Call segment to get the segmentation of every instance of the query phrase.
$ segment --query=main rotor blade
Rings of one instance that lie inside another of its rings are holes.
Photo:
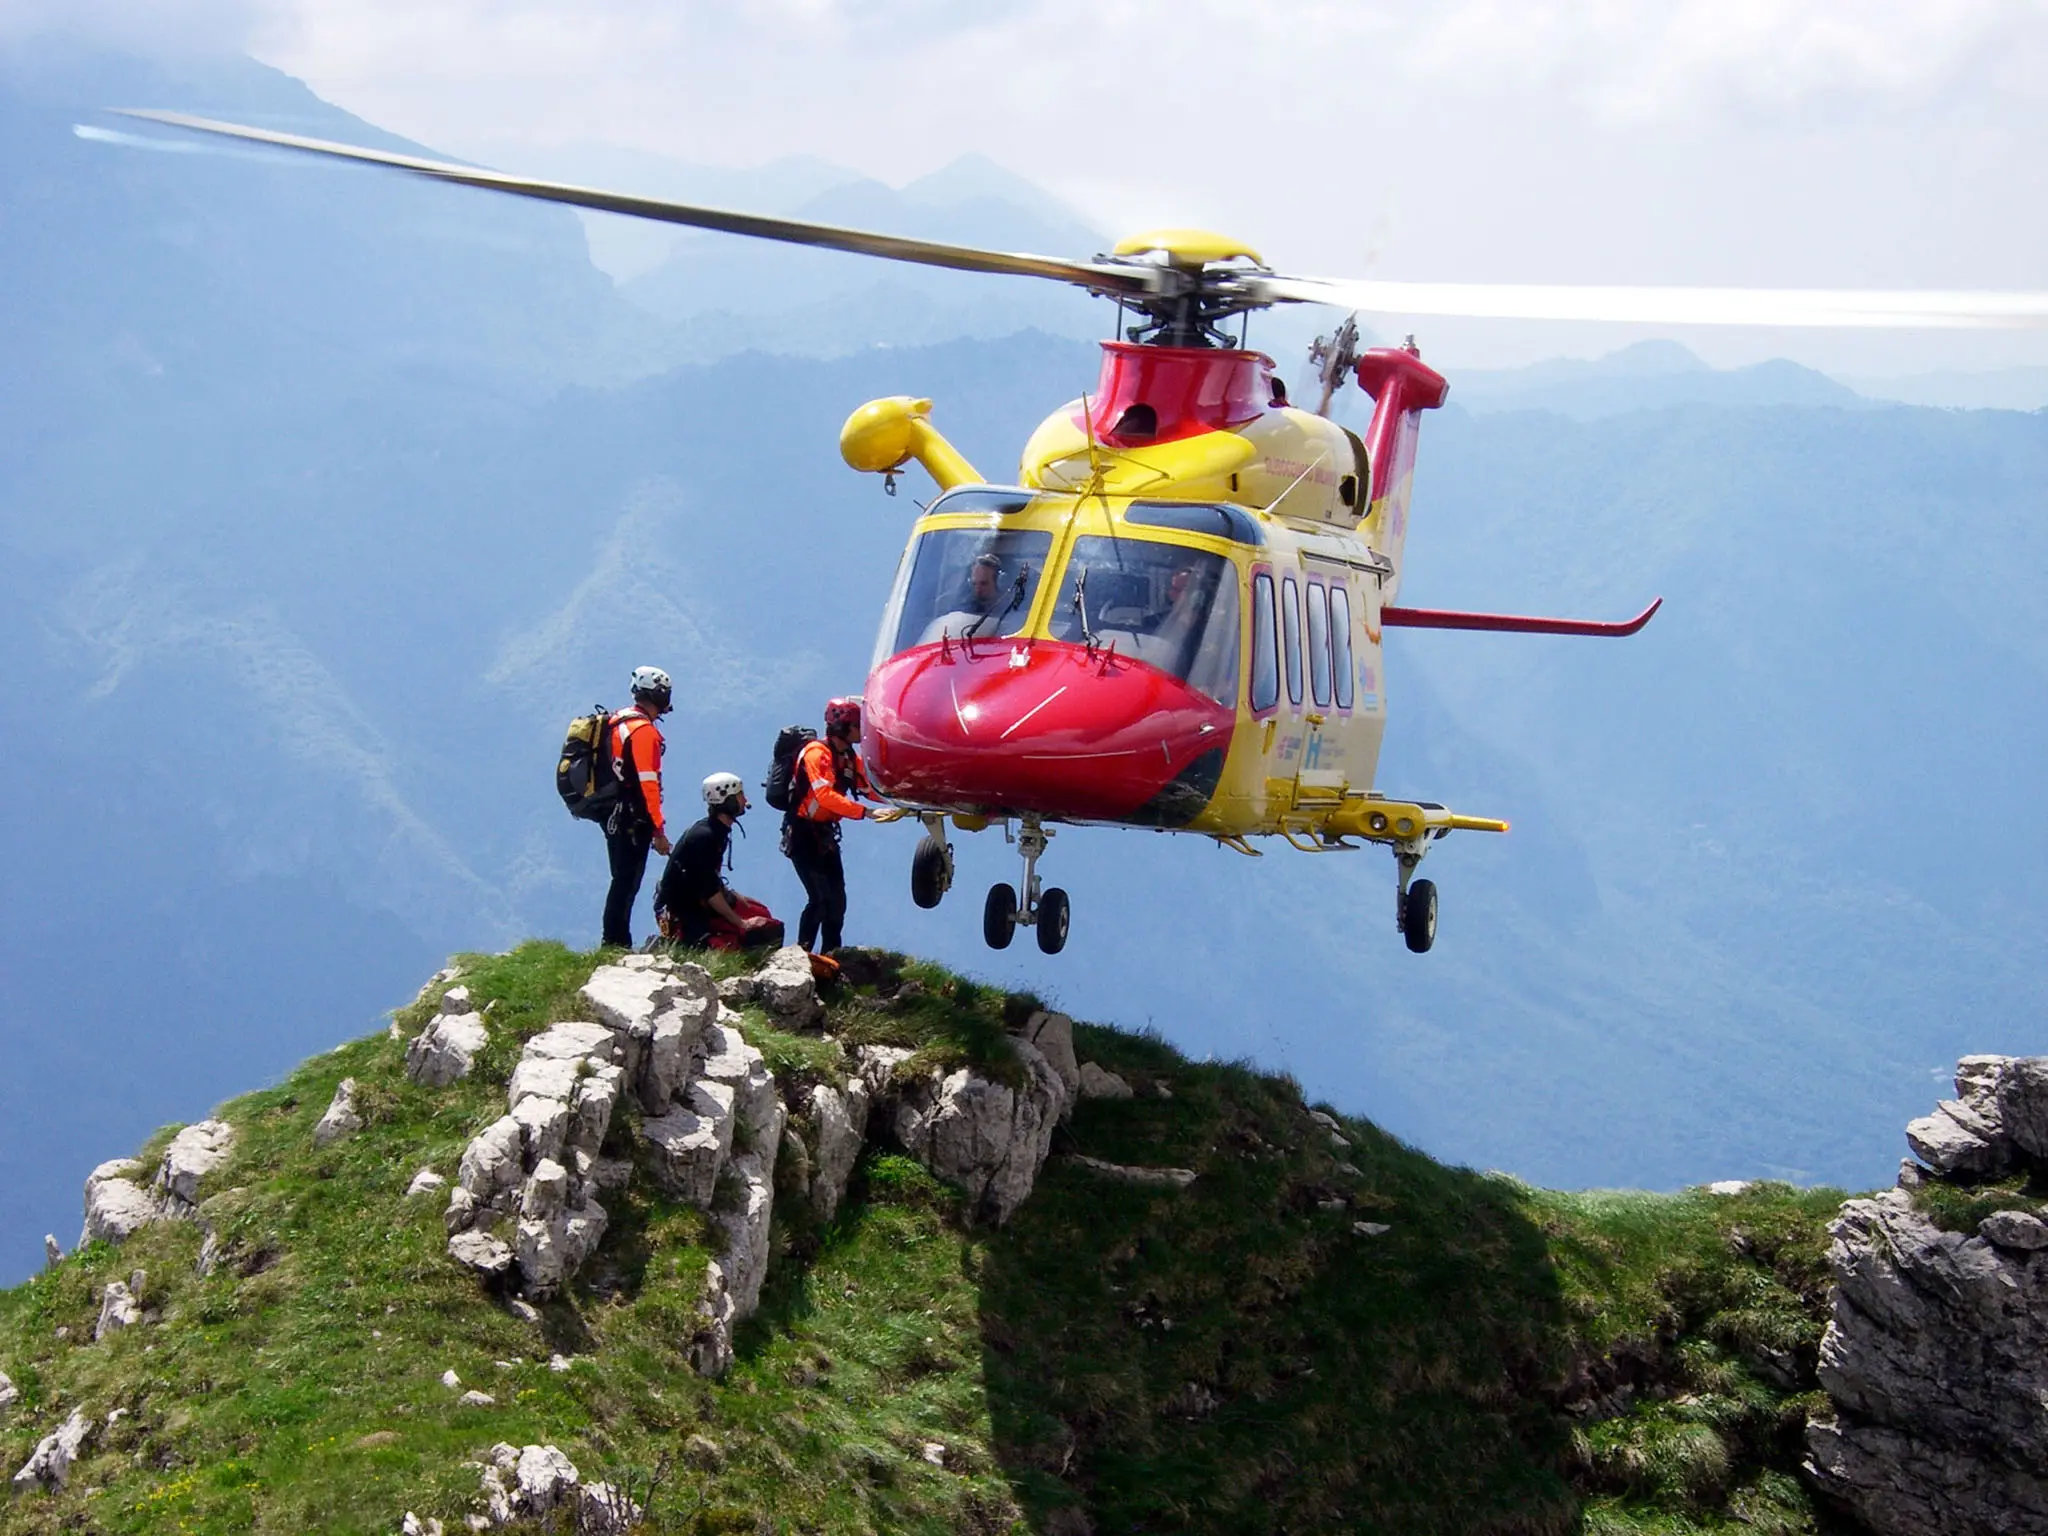
[[[948,269],[1052,279],[1100,292],[1138,294],[1151,291],[1155,282],[1142,267],[1076,262],[1021,253],[1005,253],[808,222],[692,205],[515,176],[479,168],[156,110],[114,109],[130,117],[174,127],[389,168],[460,185],[656,221]]]
[[[1993,328],[2048,326],[2048,292],[1886,291],[1428,283],[1307,278],[1250,274],[1239,280],[1246,291],[1262,301],[1319,303],[1383,314],[1668,324],[1794,327]]]

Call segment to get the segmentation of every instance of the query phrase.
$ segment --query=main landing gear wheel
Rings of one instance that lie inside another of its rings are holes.
[[[928,833],[920,842],[913,857],[910,881],[913,900],[918,907],[928,909],[938,906],[950,884],[949,851],[945,843]]]
[[[1070,928],[1070,906],[1067,894],[1062,888],[1054,887],[1044,891],[1038,903],[1036,934],[1040,950],[1049,955],[1057,954],[1063,949]]]
[[[1409,886],[1402,900],[1401,926],[1406,945],[1412,952],[1425,953],[1432,947],[1437,930],[1438,902],[1436,888],[1429,879],[1415,879]]]
[[[1005,949],[1010,944],[1018,917],[1017,896],[1015,889],[1008,884],[998,883],[989,890],[984,906],[983,927],[985,941],[992,949]]]

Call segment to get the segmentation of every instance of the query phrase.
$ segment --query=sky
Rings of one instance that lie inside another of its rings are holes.
[[[1182,223],[1227,230],[1291,273],[1407,279],[2029,289],[2048,281],[2048,0],[1435,0],[1264,0],[1018,0],[197,0],[174,11],[134,0],[0,0],[0,30],[52,13],[117,36],[229,38],[350,110],[423,142],[512,167],[519,152],[610,145],[737,169],[814,154],[898,185],[970,151],[984,154],[1064,198],[1105,234]],[[1783,355],[1853,374],[2048,364],[2048,333],[1786,333],[1666,331],[1723,366]],[[1433,355],[1470,366],[1599,353],[1656,332],[1632,328],[1429,321]]]

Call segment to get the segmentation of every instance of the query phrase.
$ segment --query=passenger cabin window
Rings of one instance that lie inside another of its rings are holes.
[[[1311,695],[1316,706],[1327,707],[1330,701],[1329,621],[1326,592],[1322,583],[1310,582],[1306,587],[1308,660]]]
[[[1335,701],[1339,708],[1348,710],[1353,706],[1355,680],[1348,592],[1344,585],[1332,585],[1329,594]]]
[[[1227,707],[1234,707],[1238,695],[1240,613],[1237,570],[1228,559],[1204,551],[1131,537],[1083,536],[1075,540],[1047,626],[1052,638],[1096,645],[1165,671]]]
[[[1279,674],[1276,617],[1273,582],[1271,575],[1262,571],[1253,579],[1252,660],[1250,703],[1254,712],[1272,709],[1278,702]]]
[[[998,638],[1019,632],[1027,621],[1050,552],[1051,534],[1045,531],[976,529],[936,529],[918,537],[909,559],[909,575],[893,605],[895,614],[885,617],[883,636],[892,638],[888,655],[946,638],[955,641]]]
[[[1300,606],[1298,587],[1294,577],[1282,578],[1282,631],[1285,671],[1289,703],[1298,706],[1302,701],[1302,672]]]

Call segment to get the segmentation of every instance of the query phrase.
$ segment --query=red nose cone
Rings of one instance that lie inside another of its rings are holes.
[[[1235,712],[1155,667],[1068,642],[1017,639],[917,647],[886,660],[872,674],[867,685],[864,753],[872,781],[889,796],[921,805],[995,816],[1026,812],[1077,820],[1134,821],[1154,825],[1184,825],[1207,803],[1221,774]]]

